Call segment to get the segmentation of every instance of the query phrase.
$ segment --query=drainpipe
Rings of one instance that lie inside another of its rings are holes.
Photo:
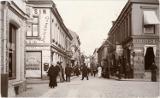
[[[3,2],[2,0],[1,5],[2,10],[1,8],[2,15],[1,13],[2,17],[2,22],[3,20],[2,25],[3,30],[2,33],[2,40],[1,38],[2,46],[2,61],[1,65],[2,63],[1,68],[1,96],[3,97],[7,97],[8,95],[8,65],[6,60],[7,58],[6,59],[7,55],[6,57],[7,50],[6,45],[7,47],[7,39],[6,34],[7,36],[6,32],[7,34],[6,30],[7,32],[6,28],[7,24],[6,21],[7,23],[6,19],[7,21],[7,15],[6,17],[7,13],[7,11],[8,7],[7,9],[8,2],[4,1]]]

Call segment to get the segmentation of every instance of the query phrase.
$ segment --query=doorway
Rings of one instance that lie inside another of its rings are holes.
[[[145,57],[145,70],[150,70],[153,62],[156,62],[154,61],[155,57],[153,47],[147,47]]]

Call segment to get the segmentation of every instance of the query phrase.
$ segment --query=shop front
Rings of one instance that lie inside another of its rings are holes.
[[[152,64],[154,61],[158,68],[159,62],[159,52],[158,37],[148,38],[150,39],[144,37],[142,38],[138,37],[133,39],[133,49],[131,50],[132,54],[134,51],[135,55],[136,56],[131,56],[131,64],[133,64],[134,72],[134,77],[137,78],[151,79],[151,72]],[[157,79],[158,77],[158,72],[157,74]]]

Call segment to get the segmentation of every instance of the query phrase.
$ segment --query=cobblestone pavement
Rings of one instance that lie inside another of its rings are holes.
[[[45,97],[64,98],[130,98],[145,97],[154,98],[158,96],[159,94],[159,82],[151,82],[133,81],[125,81],[109,80],[101,78],[98,78],[90,77],[89,80],[83,79],[85,80],[79,80],[81,79],[80,77],[74,79],[70,82],[59,83],[57,88],[52,88],[52,89],[48,87],[48,84],[39,84],[29,85],[33,87],[32,92],[26,92],[19,96],[23,96],[23,94],[26,98],[27,96],[32,97],[37,97],[37,96],[41,97]],[[39,90],[40,92],[37,91]]]

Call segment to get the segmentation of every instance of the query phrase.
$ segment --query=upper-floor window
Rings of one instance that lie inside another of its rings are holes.
[[[27,32],[26,36],[29,37],[38,37],[39,35],[39,30],[38,21],[38,17],[34,17],[33,22],[29,24],[28,23]]]
[[[144,33],[153,34],[155,33],[155,25],[144,25]]]
[[[143,12],[144,18],[143,16],[144,20],[144,27],[143,25],[144,29],[144,33],[149,34],[155,34],[155,26],[160,23],[155,11],[153,10],[144,10]]]

